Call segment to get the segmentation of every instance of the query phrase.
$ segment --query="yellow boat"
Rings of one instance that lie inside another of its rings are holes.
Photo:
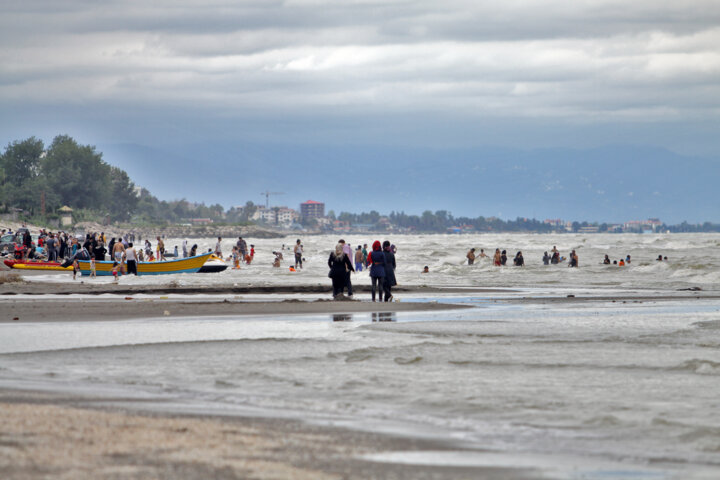
[[[137,269],[138,275],[153,275],[164,274],[187,273],[194,273],[199,271],[212,254],[213,253],[209,252],[201,255],[174,260],[151,262],[137,262]],[[96,261],[96,276],[112,276],[113,261]],[[78,260],[80,270],[82,275],[90,275],[90,260]]]

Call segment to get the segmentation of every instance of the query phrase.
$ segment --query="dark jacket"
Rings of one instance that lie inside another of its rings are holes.
[[[345,278],[346,273],[349,269],[349,271],[354,271],[352,264],[346,254],[343,253],[342,260],[338,260],[333,251],[330,255],[328,261],[328,265],[330,268],[329,278]]]
[[[385,257],[386,253],[378,250],[373,250],[368,256],[368,257],[372,264],[370,268],[370,277],[385,277],[386,273],[385,268],[386,259]]]
[[[104,261],[105,259],[105,255],[107,251],[104,246],[101,245],[103,244],[97,243],[93,249],[93,253],[97,261]]]
[[[383,252],[385,257],[385,263],[384,267],[385,273],[385,283],[391,286],[396,286],[396,278],[394,272],[396,265],[395,257],[393,253],[387,250]]]

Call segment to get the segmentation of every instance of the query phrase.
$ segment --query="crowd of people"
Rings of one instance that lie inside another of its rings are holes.
[[[562,256],[556,246],[553,246],[550,252],[545,251],[542,258],[543,265],[556,265],[568,261],[568,267],[579,267],[579,256],[575,249],[572,249],[568,258]],[[500,250],[498,247],[495,251],[492,261],[494,266],[506,266],[508,258],[506,250]],[[471,248],[466,255],[468,265],[473,265],[477,259],[489,257],[484,253],[484,249],[480,249],[479,255],[476,251],[476,248]],[[609,255],[605,254],[602,264],[624,266],[631,264],[631,255],[627,255],[624,259],[610,261]],[[522,251],[518,251],[513,260],[513,266],[524,266],[525,263]],[[656,261],[668,261],[668,256],[659,255]],[[424,273],[428,273],[426,267]]]
[[[369,269],[369,274],[371,281],[371,301],[389,302],[393,300],[392,289],[397,284],[395,275],[396,263],[395,254],[397,249],[387,239],[381,244],[379,240],[373,242],[371,252],[367,251],[367,244],[357,246],[354,252],[350,244],[341,239],[328,259],[328,265],[330,269],[328,276],[332,279],[333,291],[333,297],[337,299],[347,290],[347,298],[353,298],[353,290],[351,278],[351,273],[360,272],[364,269]]]
[[[176,245],[173,252],[168,252],[162,237],[156,236],[154,247],[150,239],[145,239],[142,248],[135,248],[133,233],[108,239],[104,232],[86,234],[83,239],[63,231],[53,232],[41,229],[35,240],[26,227],[15,232],[2,230],[2,235],[13,234],[22,241],[16,243],[15,257],[19,259],[38,259],[74,265],[73,276],[79,271],[78,260],[90,260],[91,276],[95,274],[95,262],[109,260],[113,262],[113,276],[137,273],[137,262],[165,261],[168,257],[190,257],[198,255],[198,244],[189,245],[188,240],[182,240],[181,252]],[[332,281],[334,298],[353,297],[353,287],[351,274],[367,270],[370,278],[372,301],[390,302],[393,298],[392,289],[397,283],[395,275],[396,263],[395,253],[397,248],[388,241],[374,241],[370,250],[367,244],[352,246],[341,238],[328,258],[329,277]],[[228,257],[224,259],[222,251],[222,238],[218,236],[213,253],[222,260],[232,263],[234,269],[239,269],[242,263],[249,265],[255,257],[255,247],[240,236]],[[466,255],[467,264],[472,265],[480,259],[487,259],[495,266],[506,266],[508,262],[507,250],[496,249],[492,256],[486,254],[484,249],[470,248]],[[542,259],[543,265],[555,265],[567,262],[568,267],[579,267],[578,252],[573,249],[567,257],[561,255],[556,245],[544,252]],[[305,250],[301,240],[297,239],[292,247],[293,261],[288,268],[294,272],[302,270]],[[633,262],[630,255],[618,260],[612,260],[606,254],[601,264],[625,266]],[[282,264],[286,248],[284,244],[280,250],[272,252],[274,256],[272,267],[279,268]],[[522,251],[517,251],[512,260],[512,265],[520,267],[526,266]],[[667,256],[658,255],[657,261],[667,261]],[[429,273],[429,267],[425,266],[421,273]]]

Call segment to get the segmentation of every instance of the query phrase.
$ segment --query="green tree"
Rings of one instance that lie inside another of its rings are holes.
[[[5,151],[0,160],[0,167],[5,173],[5,182],[19,186],[23,185],[26,181],[36,178],[39,174],[40,170],[40,161],[44,150],[44,146],[43,142],[34,136],[22,141],[15,141],[7,146]]]
[[[41,170],[48,182],[48,186],[59,195],[61,202],[74,208],[101,209],[108,205],[112,190],[110,174],[110,167],[102,159],[102,155],[96,152],[93,146],[81,146],[73,139],[65,134],[55,137],[41,165]]]
[[[121,221],[126,221],[130,219],[138,204],[139,199],[136,194],[134,186],[126,172],[116,167],[110,167],[110,175],[111,193],[109,201],[109,205],[110,216],[112,220]]]

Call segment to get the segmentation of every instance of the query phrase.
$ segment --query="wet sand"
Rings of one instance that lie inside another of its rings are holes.
[[[293,300],[258,302],[246,302],[230,300],[212,301],[188,301],[164,299],[136,299],[132,297],[121,297],[121,299],[34,300],[30,299],[2,299],[1,304],[0,323],[17,322],[86,321],[118,320],[122,319],[188,317],[231,315],[249,315],[342,314],[376,312],[435,311],[470,307],[458,305],[438,303],[383,302],[318,300],[312,301]]]
[[[315,426],[304,422],[281,419],[170,415],[99,406],[95,403],[108,400],[76,396],[0,389],[0,471],[3,479],[153,479],[384,479],[466,479],[507,480],[544,478],[539,473],[526,469],[487,467],[424,466],[374,462],[363,459],[364,455],[393,451],[445,451],[458,449],[436,441],[354,431],[341,428]]]

